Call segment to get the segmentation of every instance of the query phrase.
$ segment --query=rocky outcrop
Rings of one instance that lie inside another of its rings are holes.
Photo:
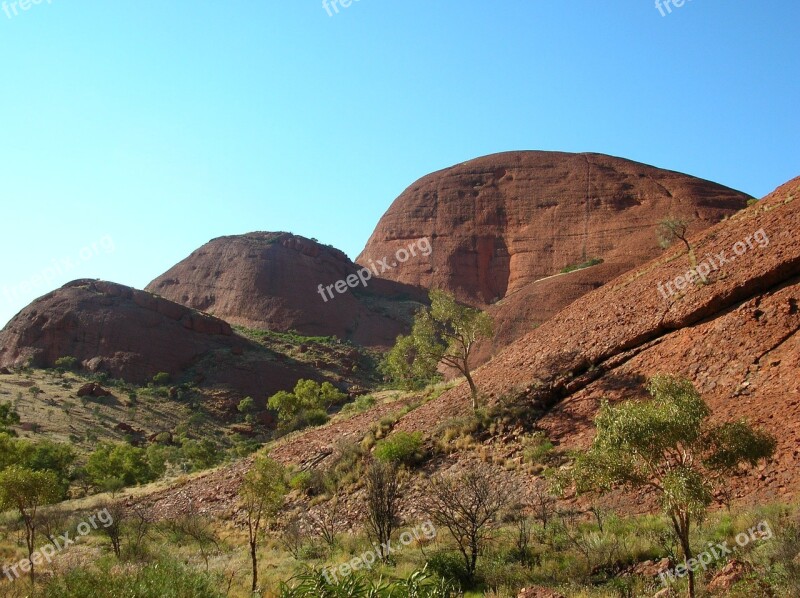
[[[336,336],[366,346],[389,346],[407,326],[426,294],[412,286],[376,278],[372,272],[362,274],[365,284],[356,276],[359,268],[340,251],[305,238],[285,233],[259,233],[215,238],[149,284],[146,289],[182,305],[210,313],[233,324],[251,328],[284,331],[293,330],[307,336]],[[356,282],[344,292],[325,292],[324,288],[349,279]]]
[[[774,434],[779,441],[775,462],[744,482],[731,481],[735,499],[757,494],[762,498],[790,500],[800,492],[800,480],[795,465],[800,453],[800,334],[800,239],[796,233],[800,224],[800,179],[795,179],[753,206],[690,239],[705,281],[689,274],[690,262],[685,249],[677,247],[582,297],[518,341],[476,372],[476,382],[492,402],[502,397],[527,404],[542,415],[541,423],[554,441],[566,447],[585,446],[591,441],[593,419],[601,399],[624,400],[644,397],[644,381],[656,373],[665,372],[688,376],[707,400],[717,418],[730,421],[744,417]],[[404,417],[397,428],[431,432],[440,421],[463,413],[469,406],[469,390],[462,385]]]
[[[319,373],[310,368],[273,355],[254,343],[234,333],[229,323],[146,292],[110,282],[78,279],[38,299],[14,317],[0,333],[0,367],[16,367],[29,363],[38,367],[53,367],[58,358],[68,356],[77,358],[85,370],[100,372],[135,383],[148,383],[158,372],[167,372],[176,380],[189,376],[207,386],[215,386],[262,399],[272,393],[290,388],[299,378],[320,379]],[[96,396],[99,386],[85,390]]]
[[[695,233],[721,221],[746,206],[747,195],[712,182],[618,158],[603,155],[532,151],[503,153],[472,160],[426,176],[413,184],[398,197],[380,221],[356,263],[363,264],[390,256],[414,239],[426,237],[432,241],[432,255],[425,259],[411,259],[383,275],[401,283],[448,290],[466,303],[489,310],[498,326],[494,344],[481,350],[481,360],[543,322],[577,298],[662,253],[656,234],[657,223],[670,214],[690,220]],[[594,259],[604,259],[603,265],[559,276],[561,270]]]

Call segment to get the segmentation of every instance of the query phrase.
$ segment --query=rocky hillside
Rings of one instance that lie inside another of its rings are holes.
[[[411,260],[383,275],[396,281],[428,288],[440,287],[456,294],[460,300],[482,308],[488,307],[498,326],[494,347],[484,347],[481,360],[543,322],[582,295],[662,253],[655,231],[660,220],[671,215],[689,220],[695,233],[744,208],[750,196],[712,182],[618,158],[597,154],[574,154],[554,152],[509,152],[472,160],[421,178],[397,198],[381,220],[356,263],[363,264],[390,256],[413,239],[429,237],[434,251],[428,260]],[[592,261],[603,260],[603,265],[558,276],[562,270]]]
[[[407,327],[415,310],[425,298],[425,293],[412,286],[371,276],[364,285],[355,278],[356,286],[341,293],[334,289],[328,294],[323,288],[355,275],[359,268],[340,251],[305,238],[285,233],[251,233],[246,235],[223,237],[212,240],[148,285],[146,289],[182,305],[210,313],[231,323],[251,328],[284,331],[293,330],[305,335],[335,336],[366,346],[389,346]]]
[[[0,334],[0,367],[16,367],[30,363],[36,367],[53,367],[57,359],[66,356],[76,357],[84,371],[99,372],[137,384],[147,383],[159,372],[169,373],[174,381],[181,381],[229,391],[238,396],[250,395],[260,401],[278,390],[290,389],[298,379],[330,379],[344,386],[354,382],[336,374],[336,361],[350,360],[351,368],[360,357],[351,347],[325,348],[325,355],[318,355],[307,345],[304,352],[313,358],[307,362],[274,344],[269,346],[235,332],[227,322],[146,292],[110,282],[87,280],[77,280],[38,299],[13,318]]]
[[[732,481],[733,499],[741,503],[768,500],[792,501],[800,492],[800,481],[795,464],[800,454],[800,282],[800,239],[794,234],[800,224],[800,178],[785,185],[755,205],[690,239],[706,282],[686,284],[678,279],[690,269],[687,252],[678,247],[588,294],[509,347],[475,374],[489,406],[505,405],[543,428],[560,452],[590,443],[594,415],[603,397],[615,401],[645,397],[643,386],[649,376],[662,372],[680,374],[691,379],[711,405],[716,418],[732,420],[744,417],[774,434],[779,441],[776,459],[755,476]],[[504,465],[494,469],[499,482],[515,487],[522,503],[540,483],[536,472],[525,466],[518,428],[498,423],[497,432],[476,446],[433,457],[411,483],[407,504],[415,505],[414,493],[424,493],[426,476],[482,460]],[[381,406],[360,416],[285,439],[272,453],[287,465],[323,467],[343,437],[355,442],[393,406]],[[177,512],[193,501],[213,504],[213,511],[228,518],[236,515],[235,491],[247,466],[238,464],[152,497],[153,505],[166,514]],[[423,433],[430,444],[437,440],[445,423],[457,421],[470,411],[469,391],[464,383],[399,417],[393,430]],[[617,506],[633,510],[647,509],[647,497],[616,496],[611,499]],[[359,518],[358,497],[348,497],[353,518]],[[668,283],[678,292],[669,296]]]
[[[780,187],[762,201],[690,239],[704,280],[684,281],[690,264],[686,250],[677,247],[581,298],[479,369],[475,380],[493,403],[504,399],[543,414],[542,424],[555,442],[567,447],[589,443],[592,433],[592,421],[601,399],[621,400],[642,397],[644,380],[659,372],[676,373],[690,378],[709,402],[717,418],[728,420],[745,417],[771,431],[779,440],[776,463],[766,469],[755,485],[737,487],[738,494],[791,499],[800,491],[800,480],[794,463],[800,454],[800,300],[800,239],[796,234],[800,221],[800,177]],[[438,422],[468,409],[468,390],[462,385],[403,418],[399,428],[430,433]]]

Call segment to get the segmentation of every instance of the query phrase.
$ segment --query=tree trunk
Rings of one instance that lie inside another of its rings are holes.
[[[686,563],[688,563],[693,557],[693,555],[689,539],[689,524],[688,518],[681,530],[680,540]],[[689,583],[688,594],[689,598],[695,598],[696,594],[695,583],[695,574],[692,569],[688,569],[688,585]]]
[[[30,577],[32,586],[35,585],[35,566],[32,559],[34,549],[35,535],[35,529],[29,527],[26,531],[26,542],[28,553],[28,560],[30,564]]]
[[[250,541],[250,553],[252,564],[252,593],[256,592],[257,588],[258,579],[257,562],[257,543],[254,541]]]
[[[478,407],[478,390],[472,378],[470,371],[467,368],[465,371],[465,377],[469,385],[471,394],[472,405],[473,411],[476,411]]]

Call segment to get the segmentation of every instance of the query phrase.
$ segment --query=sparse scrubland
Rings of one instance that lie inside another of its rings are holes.
[[[677,592],[686,593],[688,578],[668,573],[684,561],[682,541],[670,516],[612,510],[598,497],[564,500],[555,495],[564,485],[563,473],[591,466],[594,477],[623,468],[610,464],[599,448],[585,456],[560,449],[520,409],[502,404],[442,422],[430,438],[393,429],[401,416],[441,394],[447,387],[439,385],[411,393],[395,392],[364,395],[346,405],[328,426],[398,403],[397,410],[376,419],[356,440],[340,443],[324,466],[282,465],[266,457],[283,442],[302,442],[304,431],[268,442],[259,452],[263,465],[251,470],[229,517],[211,516],[202,503],[190,502],[180,516],[162,517],[147,505],[146,496],[171,482],[152,483],[176,458],[153,448],[167,448],[156,441],[143,450],[106,434],[93,452],[25,436],[4,435],[4,470],[17,457],[22,467],[49,472],[64,485],[57,496],[44,496],[36,516],[33,547],[58,546],[50,562],[37,562],[35,596],[238,597],[251,595],[253,583],[260,595],[284,598],[314,596],[516,597],[522,588],[547,587],[565,597],[651,596],[668,584]],[[800,510],[796,505],[772,504],[749,508],[722,506],[707,513],[681,490],[674,501],[688,500],[693,514],[688,540],[696,556],[712,554],[697,571],[696,596],[720,587],[727,596],[796,596],[800,588]],[[0,553],[7,568],[29,559],[24,519],[10,501],[2,520]],[[759,436],[753,453],[742,443],[728,443],[724,428],[708,432],[713,454],[704,463],[715,472],[748,454],[754,461],[769,452],[769,439]],[[702,399],[681,381],[654,382],[653,393],[672,394],[695,410],[697,425],[703,418]],[[22,373],[46,395],[61,384],[83,381],[70,373],[31,371]],[[32,596],[29,576],[18,566],[13,573],[6,569],[0,591],[7,596]],[[494,479],[496,469],[525,471],[539,481],[527,495]],[[101,526],[64,548],[58,536],[77,538],[82,521],[101,508],[114,518],[113,526]],[[686,441],[687,427],[662,429],[662,449],[669,455],[669,441]],[[602,414],[597,425],[615,430],[617,443],[626,434],[610,414]],[[513,436],[513,457],[499,457],[497,438]],[[437,472],[435,467],[457,453],[460,457],[457,470]],[[7,427],[18,427],[11,405],[3,411]],[[141,406],[159,387],[136,390]],[[642,406],[650,425],[669,424]],[[196,470],[215,465],[216,459],[198,460]],[[180,452],[188,437],[172,448]],[[637,470],[623,470],[634,480]]]

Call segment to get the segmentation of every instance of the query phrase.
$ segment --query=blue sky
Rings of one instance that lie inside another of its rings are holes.
[[[800,173],[800,84],[798,80],[800,5],[795,1],[691,0],[662,17],[652,0],[505,0],[497,2],[359,0],[330,17],[318,0],[190,2],[44,0],[23,10],[18,3],[0,1],[0,192],[1,220],[0,326],[36,297],[74,278],[95,277],[141,287],[211,238],[257,230],[285,230],[320,239],[355,257],[392,200],[416,179],[432,171],[485,154],[519,148],[608,153],[703,177],[761,196]]]

